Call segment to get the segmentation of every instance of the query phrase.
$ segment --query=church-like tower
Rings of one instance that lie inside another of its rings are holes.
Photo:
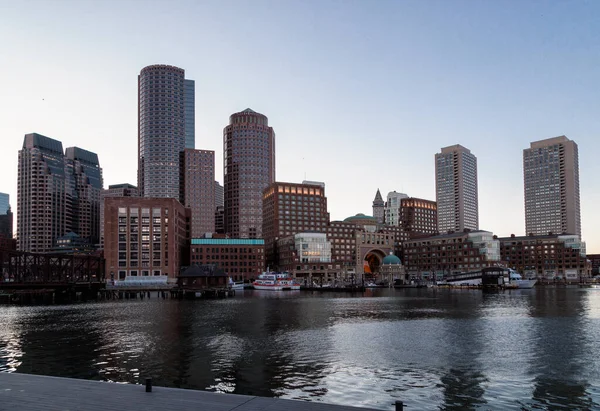
[[[384,208],[385,204],[383,200],[379,189],[378,188],[375,198],[373,202],[373,217],[377,219],[378,223],[384,223]]]

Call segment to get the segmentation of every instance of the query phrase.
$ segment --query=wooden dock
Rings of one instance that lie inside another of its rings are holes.
[[[303,401],[217,393],[204,391],[159,387],[152,387],[152,392],[146,392],[144,385],[122,384],[85,380],[15,373],[0,373],[0,410],[39,411],[70,410],[94,411],[115,410],[128,410],[163,411],[167,410],[242,411],[375,411],[370,409]]]

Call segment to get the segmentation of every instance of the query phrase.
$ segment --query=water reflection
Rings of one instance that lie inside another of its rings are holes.
[[[159,385],[309,400],[387,409],[395,398],[403,400],[412,409],[521,409],[546,408],[590,409],[598,407],[600,370],[596,356],[600,349],[600,292],[565,288],[526,290],[489,294],[473,290],[376,290],[363,297],[344,294],[277,293],[245,293],[232,299],[205,301],[138,300],[51,307],[5,307],[0,313],[0,370],[135,383],[151,375]]]

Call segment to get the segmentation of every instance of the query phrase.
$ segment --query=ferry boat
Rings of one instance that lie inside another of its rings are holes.
[[[510,284],[515,284],[516,288],[523,289],[529,289],[533,288],[537,281],[536,279],[522,279],[522,277],[519,273],[512,269],[508,269],[509,271],[509,280]]]
[[[287,273],[267,272],[263,272],[253,283],[254,289],[259,290],[284,291],[285,290],[300,290],[300,284],[296,283],[292,277]]]

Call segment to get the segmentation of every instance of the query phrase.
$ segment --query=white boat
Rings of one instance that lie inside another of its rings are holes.
[[[292,277],[287,273],[263,272],[253,283],[254,289],[259,290],[281,291],[288,290],[300,290],[300,284],[296,283]]]
[[[509,269],[509,280],[510,284],[512,284],[516,285],[516,288],[523,289],[529,289],[533,288],[537,281],[536,279],[522,279],[522,277],[519,273],[512,269]]]
[[[244,282],[242,281],[234,282],[229,276],[229,287],[234,290],[244,290]]]

